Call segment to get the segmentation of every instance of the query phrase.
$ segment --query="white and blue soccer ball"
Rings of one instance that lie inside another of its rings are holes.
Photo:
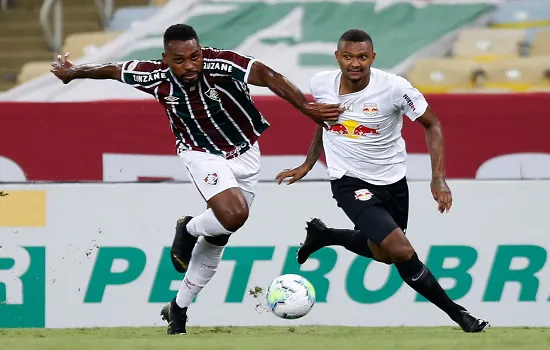
[[[285,319],[297,319],[307,315],[315,304],[315,290],[312,284],[302,276],[294,274],[284,274],[274,279],[269,286],[266,294],[267,304],[268,308],[278,317]]]

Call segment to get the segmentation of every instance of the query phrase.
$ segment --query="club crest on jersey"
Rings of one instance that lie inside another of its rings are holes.
[[[206,184],[214,186],[217,185],[218,181],[218,177],[217,173],[209,173],[204,179],[204,180]]]
[[[220,100],[219,94],[216,90],[215,88],[209,88],[204,94],[209,98],[212,100],[217,101],[219,102]]]
[[[373,116],[377,114],[379,111],[379,109],[376,103],[364,103],[363,107],[363,111],[365,115],[369,116]]]
[[[363,201],[367,201],[371,199],[373,195],[372,194],[368,189],[361,189],[355,191],[355,199],[358,200]]]

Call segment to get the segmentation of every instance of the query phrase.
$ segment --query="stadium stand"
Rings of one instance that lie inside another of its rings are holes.
[[[550,14],[548,1],[540,0],[522,0],[504,3],[499,6],[492,17],[491,26],[497,28],[527,28],[541,26],[550,26]]]
[[[550,2],[537,0],[527,0],[523,1],[511,1],[500,4],[493,13],[487,26],[459,29],[446,58],[437,60],[426,58],[417,60],[406,75],[422,92],[473,93],[536,92],[550,92]]]
[[[420,90],[427,93],[442,93],[457,89],[472,89],[476,87],[476,79],[482,66],[478,62],[471,60],[454,60],[449,58],[424,59],[419,61],[408,74],[408,79]]]
[[[304,80],[314,70],[335,65],[332,51],[327,49],[334,38],[327,37],[327,33],[339,33],[346,27],[362,27],[368,30],[375,39],[377,55],[376,68],[391,69],[412,57],[410,64],[397,73],[405,76],[422,91],[427,93],[502,92],[520,92],[545,91],[550,83],[548,78],[550,50],[550,2],[541,0],[503,1],[499,3],[459,4],[455,6],[430,6],[430,11],[418,11],[412,6],[396,4],[380,12],[367,0],[350,3],[316,2],[295,4],[289,2],[255,1],[226,2],[204,0],[191,5],[191,10],[171,18],[184,18],[186,22],[196,27],[204,44],[211,46],[245,51],[260,58],[265,54],[278,69],[290,64],[301,67],[292,74],[297,81]],[[102,26],[97,8],[92,0],[64,0],[64,28],[65,38],[62,50],[70,52],[73,60],[90,55],[95,50],[123,34],[134,30],[157,14],[169,0],[116,0],[112,18]],[[49,52],[36,19],[40,1],[30,0],[11,0],[13,6],[0,14],[0,43],[7,49],[0,54],[0,90],[24,83],[48,72],[53,53]],[[157,59],[162,51],[161,28],[140,36],[109,56],[114,60],[143,59]],[[420,50],[453,33],[437,54],[419,55]],[[291,29],[299,17],[300,31]],[[329,22],[325,20],[328,13],[336,20]],[[347,19],[345,25],[338,21],[339,17]],[[436,18],[446,17],[446,21],[432,21]],[[395,46],[395,37],[403,44]],[[453,16],[448,16],[451,7]]]
[[[0,91],[6,90],[16,85],[33,79],[49,71],[49,66],[55,53],[51,51],[46,42],[39,20],[39,12],[43,1],[35,0],[10,0],[6,10],[0,12],[0,45],[2,49],[0,53]],[[63,21],[64,49],[70,49],[73,58],[84,55],[86,47],[96,47],[104,44],[116,36],[119,32],[104,31],[99,14],[98,9],[93,0],[63,0]],[[155,9],[154,6],[163,6],[167,1],[158,0],[154,1],[144,0],[115,0],[114,5],[115,13],[126,7],[137,8]]]
[[[158,11],[157,7],[150,6],[146,7],[130,7],[120,8],[115,11],[113,15],[112,19],[106,29],[110,31],[122,31],[126,30],[130,28],[134,25],[139,25],[140,22],[146,20],[154,15]]]
[[[465,29],[460,31],[453,45],[452,54],[456,59],[465,58],[480,61],[489,61],[504,58],[513,58],[521,55],[521,47],[525,45],[526,37],[525,29],[502,29],[498,30],[492,29],[476,29]]]

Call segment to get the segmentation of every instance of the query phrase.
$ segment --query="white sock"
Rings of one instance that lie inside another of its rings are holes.
[[[206,242],[204,238],[200,238],[193,250],[189,266],[176,297],[176,303],[180,308],[189,307],[193,300],[210,280],[214,275],[221,259],[224,246],[217,246]]]
[[[188,232],[192,235],[196,237],[203,236],[211,236],[230,235],[234,232],[229,231],[219,222],[214,213],[212,209],[209,208],[204,212],[201,215],[197,216],[190,220],[186,227]]]
[[[223,226],[216,217],[212,209],[207,209],[206,211],[190,220],[186,227],[188,232],[192,235],[196,237],[203,236],[209,236],[211,237],[223,235],[230,235],[234,233],[226,229]],[[249,192],[242,191],[244,197],[247,202],[248,206],[250,207],[252,203],[255,195]]]

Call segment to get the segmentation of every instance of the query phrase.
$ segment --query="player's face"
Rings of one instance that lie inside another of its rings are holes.
[[[359,82],[365,77],[370,75],[370,68],[375,59],[376,54],[375,53],[371,42],[350,42],[344,41],[340,43],[336,52],[336,58],[343,73],[350,81]]]
[[[163,58],[164,62],[169,65],[173,74],[186,84],[194,83],[199,77],[202,70],[203,62],[202,52],[199,43],[194,39],[190,40],[180,41],[175,40],[168,42],[164,49]]]

